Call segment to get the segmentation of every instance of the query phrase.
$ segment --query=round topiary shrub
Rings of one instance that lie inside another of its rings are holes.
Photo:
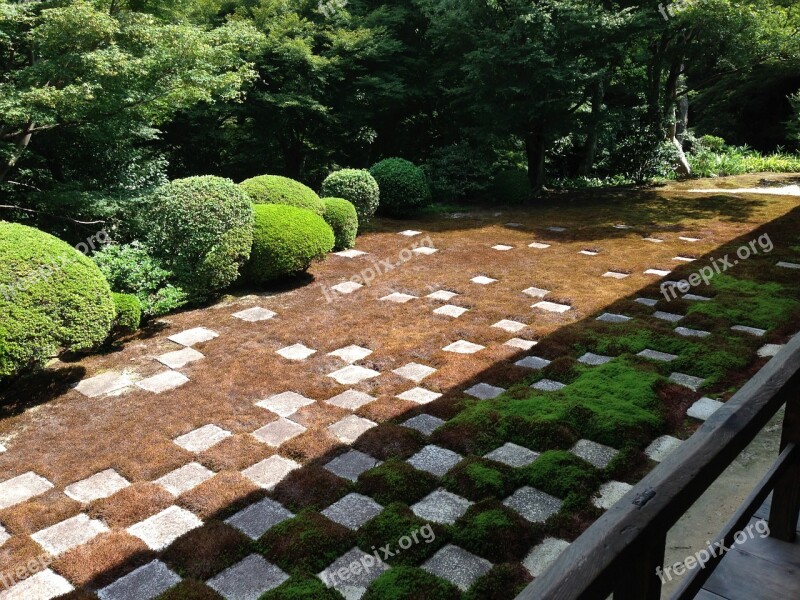
[[[175,283],[187,293],[190,301],[201,301],[232,284],[239,276],[240,267],[247,261],[252,243],[252,205],[249,198],[238,186],[228,179],[211,176],[202,176],[176,180],[160,187],[145,200],[144,209],[148,227],[144,233],[149,250],[173,276]]]
[[[271,175],[264,175],[245,180],[239,184],[254,204],[273,204],[288,205],[311,210],[321,216],[324,212],[323,204],[319,197],[312,189],[301,183],[286,177]]]
[[[368,221],[375,213],[378,207],[380,199],[380,192],[378,184],[370,173],[366,170],[344,169],[330,174],[324,181],[322,185],[322,196],[342,198],[347,200],[355,206],[360,224]]]
[[[428,201],[430,197],[430,190],[424,172],[410,161],[400,158],[387,158],[377,163],[371,167],[370,172],[377,182],[380,190],[380,209],[382,213],[394,216],[405,216]]]
[[[498,172],[494,177],[492,189],[497,198],[501,203],[512,204],[523,204],[527,202],[531,195],[531,189],[527,172],[520,169],[509,169]]]
[[[142,317],[142,307],[140,302],[136,295],[112,292],[112,297],[115,308],[114,328],[119,331],[131,332],[135,331],[139,328]]]
[[[308,210],[289,206],[264,204],[255,206],[254,237],[250,259],[246,267],[246,276],[253,283],[262,284],[305,271],[316,260],[320,260],[333,248],[335,240],[333,231],[321,217]]]
[[[358,216],[354,205],[348,201],[341,198],[323,198],[323,202],[325,210],[324,215],[324,219],[333,230],[335,238],[335,250],[341,250],[351,248],[355,245],[355,241],[358,230]]]
[[[109,286],[99,269],[91,260],[64,242],[39,230],[23,225],[0,222],[0,378],[12,375],[27,367],[41,363],[65,350],[76,351],[90,349],[106,339],[115,318],[115,309]]]

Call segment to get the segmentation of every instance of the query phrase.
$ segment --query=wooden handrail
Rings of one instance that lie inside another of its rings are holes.
[[[785,347],[695,432],[567,548],[545,573],[536,579],[519,594],[517,600],[604,600],[612,593],[615,599],[654,600],[660,598],[661,582],[656,575],[656,567],[663,566],[666,533],[750,443],[782,406],[788,403],[781,450],[800,441],[800,335],[795,335]],[[771,480],[776,486],[775,497],[780,499],[782,515],[772,514],[769,523],[784,523],[783,533],[792,535],[784,524],[795,524],[800,501],[797,491],[800,487],[800,465],[797,460],[798,452],[790,452],[791,458]]]

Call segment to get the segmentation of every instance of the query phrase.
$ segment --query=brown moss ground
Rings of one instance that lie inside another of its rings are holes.
[[[416,385],[389,372],[413,360],[439,369],[421,385],[444,394],[481,380],[504,386],[530,374],[506,363],[521,352],[502,344],[513,336],[539,340],[631,296],[659,279],[642,273],[647,268],[695,270],[671,259],[677,255],[701,257],[798,207],[797,198],[745,196],[739,198],[685,194],[682,189],[720,184],[720,180],[673,185],[663,190],[559,194],[537,208],[477,212],[464,219],[433,217],[417,221],[376,221],[357,243],[369,256],[350,260],[334,256],[312,269],[313,283],[277,293],[232,297],[216,305],[171,316],[130,339],[114,351],[71,362],[56,362],[38,378],[20,381],[2,392],[4,417],[0,424],[0,437],[10,449],[0,457],[0,481],[31,470],[51,480],[56,490],[0,513],[0,522],[15,536],[0,549],[0,571],[41,552],[25,535],[79,513],[82,507],[59,493],[65,486],[110,467],[137,485],[88,508],[117,528],[161,509],[167,499],[145,483],[195,459],[220,474],[175,501],[205,519],[226,514],[263,493],[236,472],[276,452],[248,435],[276,417],[254,403],[274,393],[292,390],[319,401],[297,415],[309,431],[280,447],[280,453],[305,464],[338,449],[341,444],[324,428],[347,412],[320,402],[352,387],[379,398],[355,412],[375,422],[425,412],[449,419],[459,409],[460,395],[449,393],[439,402],[424,408],[393,397]],[[219,338],[196,346],[207,358],[181,369],[192,381],[159,397],[137,389],[117,397],[88,399],[69,389],[69,383],[110,370],[130,370],[142,378],[164,370],[152,357],[177,348],[166,336],[200,325],[219,332]],[[374,265],[371,259],[398,261],[402,251],[426,236],[407,238],[395,233],[408,227],[428,233],[439,252],[432,256],[416,256],[357,292],[328,303],[322,291]],[[351,344],[366,346],[375,352],[360,363],[383,374],[356,386],[341,386],[325,375],[345,364],[326,353]],[[211,422],[236,434],[198,457],[171,443],[173,438]],[[537,300],[520,293],[530,285],[551,290],[548,300],[571,303],[573,310],[561,316],[529,308]],[[430,312],[443,304],[423,297],[441,288],[460,293],[450,303],[471,309],[457,320]],[[99,561],[94,571],[79,557],[63,568],[77,582],[91,581],[112,565]],[[274,320],[251,324],[230,317],[231,313],[256,304],[278,312]],[[299,342],[319,351],[303,364],[284,360],[274,350]],[[443,346],[462,338],[488,347],[473,356],[442,352]],[[526,329],[513,335],[490,326],[503,318],[527,323]],[[385,456],[410,453],[415,441],[398,435]],[[403,305],[377,300],[396,290],[421,297]],[[562,528],[573,535],[586,525],[588,517],[577,515]],[[689,399],[670,400],[675,424]],[[496,278],[499,282],[483,287],[469,281],[478,274]],[[632,273],[624,281],[601,277],[608,269]],[[732,178],[731,186],[747,187],[759,176]],[[301,509],[298,491],[285,486],[285,497]],[[378,454],[379,442],[372,434],[361,443]],[[527,246],[535,240],[553,244],[551,248],[538,251]],[[495,243],[515,246],[507,253],[490,249]],[[577,253],[587,247],[601,252],[594,258]],[[561,234],[546,230],[552,224],[569,228]],[[642,240],[649,235],[665,239],[661,245]],[[678,240],[683,235],[702,238],[694,244]],[[619,222],[634,227],[625,231],[611,227]],[[541,347],[557,353],[555,342]],[[521,228],[506,227],[507,222],[523,223]]]

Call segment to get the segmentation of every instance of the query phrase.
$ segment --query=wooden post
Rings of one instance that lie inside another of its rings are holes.
[[[774,489],[769,518],[770,536],[786,542],[795,541],[798,519],[800,515],[800,453],[795,452],[793,459],[777,482]],[[800,389],[793,389],[787,401],[782,431],[781,446],[781,452],[790,444],[800,445]]]
[[[659,532],[651,536],[644,536],[646,543],[631,548],[624,560],[619,562],[619,570],[613,596],[614,600],[660,600],[661,594],[662,581],[657,574],[656,568],[663,568],[665,556],[666,532]]]

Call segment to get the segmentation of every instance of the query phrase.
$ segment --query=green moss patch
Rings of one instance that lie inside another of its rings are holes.
[[[513,492],[514,485],[511,468],[482,458],[468,457],[451,470],[443,480],[445,486],[451,491],[472,500],[477,501],[492,497],[497,498],[503,498]]]
[[[486,559],[494,563],[512,561],[521,561],[535,544],[540,534],[538,528],[531,524],[497,500],[490,500],[472,506],[460,521],[458,527],[454,527],[452,543]]]
[[[590,497],[600,485],[598,470],[590,464],[569,452],[563,451],[550,451],[544,453],[530,465],[517,471],[519,485],[528,485],[565,500],[572,493],[582,497]]]
[[[391,565],[413,565],[420,564],[429,558],[449,539],[445,528],[426,522],[419,518],[404,504],[396,503],[389,506],[377,517],[362,527],[358,533],[358,546],[366,552],[372,554],[377,550],[381,560]],[[413,543],[405,550],[398,546],[399,540],[407,536]],[[394,556],[387,556],[382,549],[387,547]]]
[[[459,590],[454,586],[446,581],[418,568],[399,566],[391,569],[383,573],[370,587],[361,600],[458,600],[460,596]]]
[[[464,600],[506,600],[510,598],[515,598],[532,579],[529,573],[520,564],[497,564],[488,573],[475,582],[470,590],[463,596]]]
[[[342,596],[337,591],[327,588],[321,580],[313,576],[293,576],[277,588],[261,596],[260,600],[341,600]]]
[[[387,505],[396,502],[404,502],[410,505],[421,499],[439,486],[438,481],[433,475],[416,469],[404,461],[392,459],[363,474],[358,481],[357,488],[360,493],[370,496],[383,505]]]

